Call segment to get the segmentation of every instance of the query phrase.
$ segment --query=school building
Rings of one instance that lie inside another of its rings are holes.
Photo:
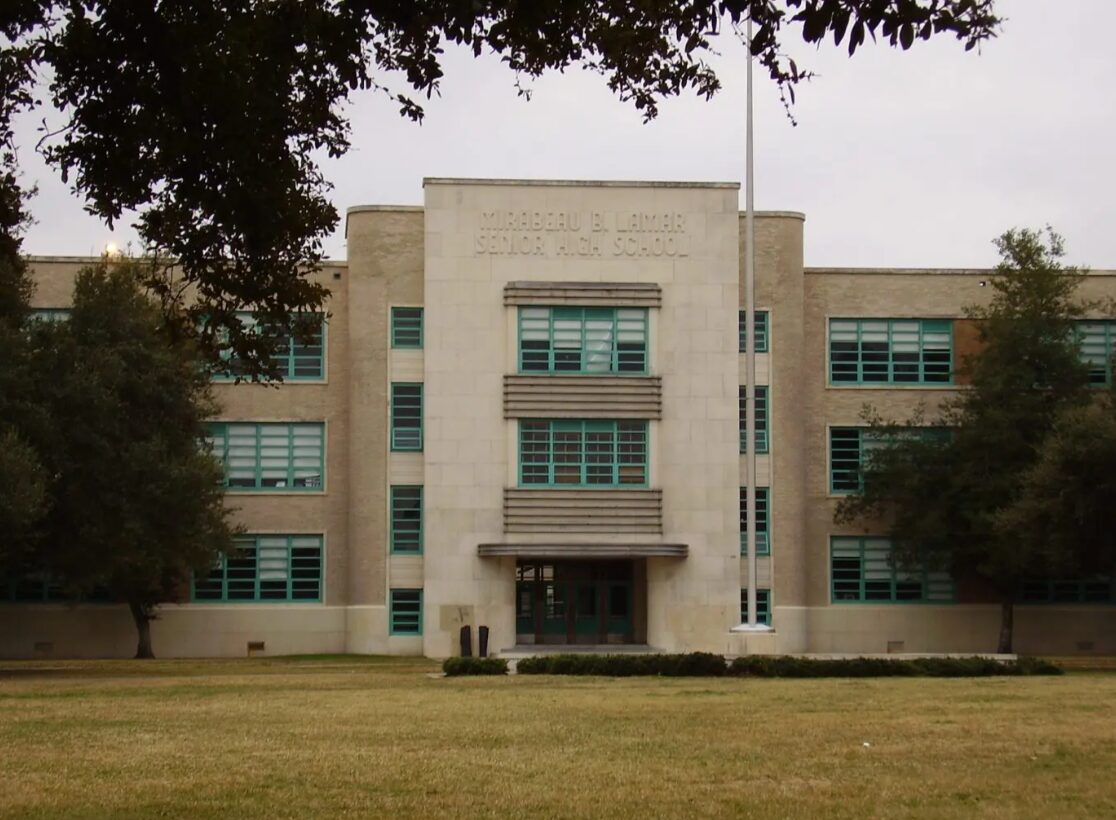
[[[659,650],[764,653],[992,652],[996,647],[1000,609],[988,594],[939,572],[895,569],[885,529],[834,524],[835,503],[856,487],[858,469],[873,443],[860,414],[865,404],[899,419],[964,389],[954,371],[978,339],[962,308],[989,297],[981,270],[804,268],[804,217],[791,211],[756,214],[757,327],[754,340],[743,332],[744,221],[736,184],[426,179],[423,207],[359,206],[347,211],[347,260],[325,264],[316,275],[330,290],[329,317],[313,344],[291,343],[282,359],[286,380],[280,388],[220,381],[215,387],[224,411],[211,427],[211,444],[226,466],[227,497],[249,534],[208,576],[193,578],[185,601],[163,606],[152,630],[160,657],[311,653],[456,654],[460,627],[489,627],[492,652],[549,645],[637,645]],[[135,631],[125,606],[59,601],[49,583],[27,580],[0,588],[0,656],[125,657],[135,652]],[[1037,580],[1020,590],[1015,643],[1020,653],[1116,653],[1111,578]],[[742,553],[744,447],[756,447],[757,608],[769,631],[741,631],[749,563]],[[65,309],[81,258],[36,257],[36,307]],[[1116,324],[1100,319],[1083,325],[1085,349],[1100,383],[1111,373]],[[756,347],[756,440],[741,440],[745,345]],[[1116,271],[1093,271],[1082,286],[1086,297],[1116,296]]]

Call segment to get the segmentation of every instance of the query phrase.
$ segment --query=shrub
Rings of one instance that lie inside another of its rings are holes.
[[[1035,658],[1021,658],[1017,661],[1004,661],[976,656],[955,658],[939,657],[904,659],[856,657],[852,658],[820,659],[803,657],[754,655],[738,657],[727,666],[723,656],[702,652],[683,654],[627,655],[556,654],[525,658],[519,662],[517,670],[520,674],[589,675],[620,677],[639,676],[700,677],[725,676],[777,678],[947,677],[1009,676],[1028,675],[1059,675],[1063,671],[1050,662]]]
[[[462,657],[451,657],[444,660],[442,668],[446,676],[481,675],[506,675],[508,671],[508,665],[506,659],[494,658]]]
[[[526,658],[520,661],[517,667],[518,674],[591,675],[621,677],[662,675],[676,677],[707,676],[722,676],[726,674],[726,663],[722,656],[701,652],[684,654],[664,654],[648,655],[626,654],[605,655],[575,654],[558,654]]]
[[[866,658],[820,659],[786,656],[756,656],[739,656],[729,665],[729,675],[747,677],[809,678],[816,677],[886,677],[893,676],[960,677],[1039,675],[1060,675],[1062,670],[1050,662],[1035,658],[1021,658],[1017,661],[1004,661],[978,656],[953,658],[947,657],[935,657],[908,659]]]

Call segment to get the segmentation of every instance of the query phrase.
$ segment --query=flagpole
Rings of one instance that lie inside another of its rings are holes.
[[[745,455],[745,501],[746,523],[745,543],[747,554],[747,626],[753,629],[757,627],[756,468],[755,339],[755,249],[754,194],[752,43],[752,20],[749,12],[746,27],[747,43],[746,102],[746,180],[745,203],[745,421],[744,429]]]

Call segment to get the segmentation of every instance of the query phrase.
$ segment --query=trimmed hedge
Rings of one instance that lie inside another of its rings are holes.
[[[496,658],[462,657],[449,657],[443,663],[442,669],[446,676],[485,675],[506,675],[508,671],[508,665],[506,659]]]
[[[723,656],[702,652],[683,654],[625,654],[603,655],[581,654],[559,654],[530,657],[519,661],[516,669],[519,674],[590,675],[621,677],[644,676],[695,677],[724,676],[727,672],[727,665]]]
[[[1061,675],[1063,670],[1051,663],[1038,658],[1021,658],[1016,661],[1001,661],[982,657],[895,659],[879,658],[818,659],[787,656],[740,656],[728,664],[722,656],[701,652],[685,654],[626,655],[557,654],[529,657],[518,662],[517,670],[519,674],[586,675],[621,677],[639,676],[698,677],[722,676],[780,678],[867,677],[963,677],[1041,675]]]
[[[1037,658],[1021,658],[1015,661],[1003,661],[979,656],[961,657],[934,657],[907,659],[868,658],[862,657],[843,659],[816,659],[787,656],[756,656],[740,656],[730,663],[729,675],[745,677],[815,678],[824,677],[971,677],[1037,675],[1061,675],[1063,670],[1051,663]]]

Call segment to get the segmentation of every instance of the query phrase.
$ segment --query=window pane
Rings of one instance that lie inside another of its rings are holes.
[[[323,378],[325,371],[325,318],[320,314],[298,314],[294,319],[298,321],[297,328],[308,331],[304,334],[295,333],[295,324],[285,327],[277,327],[259,322],[251,312],[241,312],[237,316],[245,332],[264,336],[270,344],[271,352],[270,357],[281,378],[291,380]],[[219,355],[227,368],[227,372],[218,373],[213,377],[219,381],[246,375],[247,367],[233,355],[226,346]],[[220,338],[227,344],[228,331],[223,331]]]
[[[423,308],[417,307],[392,307],[391,312],[391,347],[396,348],[421,348],[423,344]]]
[[[423,388],[422,384],[391,383],[391,446],[393,450],[422,451],[422,419],[423,413],[422,392]]]
[[[214,455],[221,459],[225,469],[225,486],[240,490],[320,490],[323,486],[323,472],[324,428],[322,424],[247,423],[211,424],[208,438],[212,443]]]
[[[625,485],[645,486],[647,479],[647,422],[581,421],[521,421],[519,428],[520,485],[543,485],[612,487]]]
[[[647,311],[643,309],[582,308],[544,308],[524,307],[519,309],[519,368],[523,372],[608,373],[644,373],[647,368]]]
[[[756,533],[757,555],[770,555],[769,522],[768,508],[769,504],[769,487],[756,487]],[[746,487],[741,487],[739,493],[740,549],[741,555],[747,555],[747,528],[748,522],[746,504]]]
[[[952,376],[952,320],[886,319],[832,319],[829,324],[830,383],[899,384],[921,384],[950,383]]]
[[[391,491],[391,528],[390,533],[391,551],[399,553],[422,553],[422,486],[392,486]]]
[[[832,602],[911,603],[953,603],[956,597],[954,584],[948,573],[917,568],[899,569],[891,564],[891,540],[879,537],[854,537],[843,536],[830,538]]]
[[[321,600],[322,566],[322,537],[317,535],[269,535],[242,535],[236,539],[234,552],[222,558],[216,567],[203,577],[192,581],[192,600],[197,602],[216,601],[256,602],[293,601],[317,602]]]
[[[390,633],[394,635],[422,635],[422,590],[410,589],[391,589],[390,594]]]

